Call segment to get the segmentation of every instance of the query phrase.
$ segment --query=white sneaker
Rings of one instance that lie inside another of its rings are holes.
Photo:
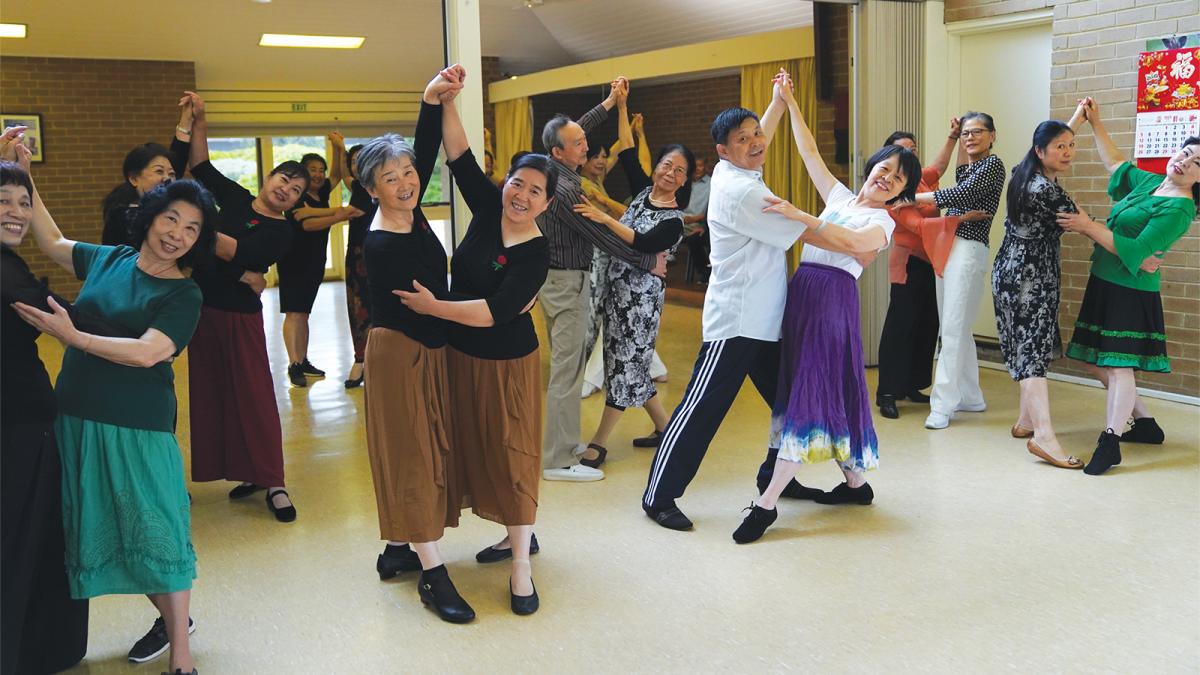
[[[962,403],[954,410],[957,412],[983,412],[987,410],[987,405],[985,401],[981,401],[973,404]]]
[[[950,416],[936,412],[932,412],[928,415],[924,425],[926,429],[944,429],[948,427],[950,419]]]
[[[571,466],[563,468],[543,469],[543,479],[549,481],[589,482],[603,480],[605,475],[602,470],[589,467],[580,464],[576,464]]]

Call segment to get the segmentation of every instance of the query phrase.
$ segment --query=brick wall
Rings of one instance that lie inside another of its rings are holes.
[[[490,102],[488,85],[502,79],[499,57],[491,56],[483,56],[481,65],[483,69],[481,83],[483,87],[484,115],[484,127],[495,133],[495,106]]]
[[[966,20],[997,16],[1026,11],[1051,7],[1062,2],[1061,0],[1017,0],[945,0],[944,7],[944,19],[947,23]],[[1117,4],[1134,5],[1135,0],[1117,0]],[[1092,0],[1091,5],[1096,3]]]
[[[1136,108],[1135,99],[1138,52],[1144,51],[1146,39],[1168,35],[1200,32],[1200,0],[1109,0],[984,2],[980,0],[946,0],[946,22],[1054,6],[1051,85],[1051,115],[1057,119],[1069,119],[1080,96],[1091,95],[1099,102],[1108,129],[1117,145],[1131,155]],[[1196,220],[1186,236],[1166,255],[1161,292],[1173,372],[1169,374],[1139,374],[1139,385],[1190,395],[1200,395],[1200,220]],[[1110,212],[1111,202],[1105,193],[1108,177],[1097,156],[1093,137],[1086,129],[1078,136],[1076,157],[1070,175],[1062,178],[1063,187],[1093,216],[1103,218]],[[1062,251],[1063,293],[1059,319],[1064,341],[1070,339],[1088,273],[1092,244],[1077,235],[1065,236]],[[1063,359],[1053,365],[1056,371],[1087,375],[1077,362]]]
[[[850,85],[849,63],[850,59],[849,44],[849,7],[845,5],[826,5],[820,10],[830,13],[829,34],[823,37],[827,51],[829,65],[832,69],[833,79],[833,95],[848,100]],[[818,144],[819,149],[829,168],[840,181],[848,185],[849,163],[836,163],[836,142],[834,134],[835,109],[834,98],[817,101],[817,119],[813,127],[813,132]]]
[[[101,199],[122,180],[121,167],[125,154],[135,145],[149,141],[168,144],[178,120],[177,101],[182,91],[195,88],[194,63],[182,62],[68,59],[7,56],[0,60],[0,88],[5,112],[28,112],[41,114],[45,161],[32,167],[38,189],[61,230],[68,237],[82,241],[99,242],[103,225],[100,210]],[[29,236],[19,251],[37,276],[50,276],[54,289],[72,298],[81,284],[39,252]]]

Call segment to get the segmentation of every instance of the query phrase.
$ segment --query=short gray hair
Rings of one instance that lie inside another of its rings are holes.
[[[551,153],[552,149],[556,148],[563,149],[564,147],[560,135],[560,131],[564,126],[572,121],[566,114],[559,113],[549,120],[544,127],[542,134],[542,142],[547,154]]]
[[[389,161],[398,160],[402,157],[407,157],[415,166],[416,162],[415,153],[410,143],[397,133],[388,133],[371,140],[364,144],[357,154],[355,164],[358,179],[364,187],[375,189],[376,172]]]

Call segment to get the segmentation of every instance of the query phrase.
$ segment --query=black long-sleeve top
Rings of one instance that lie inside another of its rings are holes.
[[[654,269],[657,261],[654,255],[642,253],[629,247],[615,234],[602,224],[594,222],[575,212],[572,207],[582,201],[581,177],[576,173],[576,167],[570,167],[558,162],[559,176],[554,198],[547,209],[537,220],[549,246],[551,268],[563,270],[587,270],[591,267],[594,245],[615,258],[646,270]],[[607,111],[602,105],[598,105],[581,117],[578,122],[585,132],[590,132],[607,118]]]
[[[36,342],[40,332],[20,318],[11,305],[20,302],[50,313],[47,297],[51,297],[68,312],[76,328],[86,333],[111,337],[135,337],[117,325],[101,317],[77,309],[66,299],[51,292],[47,285],[35,277],[21,256],[4,245],[0,251],[0,361],[0,425],[7,427],[11,424],[51,424],[57,412],[56,399],[47,373],[40,359]]]
[[[308,271],[310,265],[315,265],[316,261],[324,261],[328,245],[330,227],[312,231],[305,230],[302,222],[296,218],[295,211],[304,207],[323,209],[330,208],[330,197],[333,186],[327,178],[315,197],[307,191],[302,195],[300,203],[286,215],[292,224],[293,232],[288,250],[279,261],[280,268],[286,266],[301,273]]]
[[[414,291],[413,280],[418,281],[441,300],[450,296],[447,281],[447,258],[445,250],[430,226],[419,205],[427,188],[435,164],[438,147],[442,139],[441,106],[422,103],[416,129],[414,148],[420,187],[417,206],[413,212],[412,232],[399,233],[373,229],[366,233],[364,241],[364,260],[366,268],[373,326],[397,330],[430,348],[443,347],[447,340],[447,323],[441,319],[416,313],[404,305],[392,290]]]
[[[114,196],[119,199],[113,204],[107,198],[102,205],[103,226],[101,243],[105,245],[130,245],[129,228],[137,211],[139,198],[135,189],[126,181]],[[174,170],[177,179],[184,177],[191,144],[175,138],[170,145],[168,159]]]
[[[349,201],[349,205],[362,211],[364,215],[349,219],[347,239],[347,256],[356,247],[361,246],[372,221],[373,221],[377,205],[361,182],[356,179],[351,182],[351,193]]]
[[[245,313],[258,313],[262,308],[260,297],[247,284],[238,281],[246,270],[264,273],[287,252],[292,238],[292,226],[288,219],[264,216],[253,209],[254,195],[236,182],[224,176],[209,161],[191,167],[192,175],[212,193],[220,209],[217,230],[235,239],[239,243],[232,261],[216,260],[193,271],[192,277],[202,290],[205,306],[226,311]]]
[[[656,253],[670,249],[677,244],[683,232],[684,223],[682,217],[665,218],[646,232],[635,231],[632,248],[645,253]],[[636,199],[645,191],[652,187],[653,181],[644,171],[637,157],[636,148],[629,148],[619,153],[618,159],[627,176],[630,186],[630,191]],[[647,209],[654,211],[678,210],[678,207],[659,207],[650,202],[649,191],[642,198]]]
[[[523,309],[535,297],[547,277],[549,266],[549,246],[543,235],[509,247],[504,246],[501,222],[503,208],[501,190],[485,176],[472,152],[468,151],[448,165],[460,190],[472,213],[468,229],[451,262],[451,295],[454,300],[484,299],[492,315],[495,325],[488,327],[472,327],[450,322],[449,327],[449,342],[455,349],[474,357],[488,359],[512,359],[527,356],[539,347],[532,319]]]
[[[1005,181],[1004,163],[995,155],[989,155],[979,161],[958,166],[955,173],[957,185],[934,191],[934,200],[939,209],[946,209],[946,216],[961,215],[973,210],[981,210],[993,214],[992,218],[978,221],[960,221],[955,233],[959,237],[988,245],[991,221],[998,208]]]

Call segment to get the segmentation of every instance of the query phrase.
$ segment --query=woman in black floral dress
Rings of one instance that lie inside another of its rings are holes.
[[[655,425],[654,435],[634,441],[638,446],[652,446],[666,426],[668,415],[657,395],[650,371],[664,301],[665,281],[647,272],[614,259],[609,264],[606,275],[608,287],[602,302],[604,317],[604,350],[606,405],[599,426],[580,463],[598,468],[605,460],[607,438],[627,407],[644,407]],[[634,198],[625,214],[617,221],[589,202],[576,205],[575,210],[593,221],[604,224],[631,246],[640,251],[652,253],[673,249],[681,239],[683,228],[683,210],[688,203],[695,160],[691,152],[681,144],[670,144],[661,149],[653,164],[653,177],[647,176],[638,162],[624,96],[619,96],[619,136],[625,149],[618,157],[628,177]]]
[[[1075,151],[1074,128],[1082,119],[1082,113],[1078,111],[1069,124],[1054,120],[1043,121],[1035,130],[1031,147],[1022,161],[1014,168],[1008,190],[1004,238],[994,263],[992,278],[995,313],[1000,344],[1007,368],[1012,378],[1020,383],[1020,414],[1011,432],[1013,437],[1026,439],[1029,452],[1051,464],[1064,468],[1081,469],[1083,464],[1077,459],[1066,455],[1055,437],[1050,418],[1046,372],[1051,361],[1061,356],[1062,347],[1057,318],[1060,299],[1060,241],[1062,231],[1055,220],[1058,213],[1079,211],[1073,201],[1057,182],[1058,175],[1069,168]]]

